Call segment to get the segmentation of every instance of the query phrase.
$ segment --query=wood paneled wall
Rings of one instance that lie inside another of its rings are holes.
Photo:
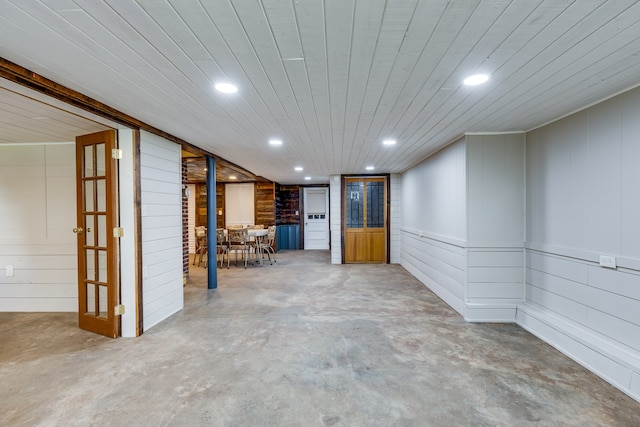
[[[198,183],[196,186],[196,211],[195,215],[196,221],[196,226],[207,226],[207,192],[205,183]],[[215,212],[217,220],[216,223],[218,228],[225,228],[225,183],[216,183],[216,207],[219,212]],[[218,215],[221,210],[222,214]]]
[[[207,226],[207,204],[206,202],[207,192],[206,183],[196,183],[196,203],[195,222],[196,226]]]
[[[225,183],[216,183],[216,206],[217,212],[215,213],[217,219],[216,223],[218,228],[224,228],[226,223],[225,202]]]
[[[275,183],[271,182],[256,182],[254,187],[255,189],[255,224],[262,224],[267,226],[276,224]]]

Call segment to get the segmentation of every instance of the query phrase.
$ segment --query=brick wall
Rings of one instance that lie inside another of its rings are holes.
[[[295,213],[300,211],[300,185],[276,185],[276,225],[285,225],[300,224],[300,217]]]
[[[182,196],[182,236],[183,258],[183,274],[189,275],[189,239],[188,232],[189,234],[188,223],[188,199]],[[187,162],[184,157],[182,160],[182,185],[183,189],[186,188],[188,178],[187,173]]]

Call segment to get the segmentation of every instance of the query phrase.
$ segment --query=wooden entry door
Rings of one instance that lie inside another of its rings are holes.
[[[345,229],[345,263],[385,263],[387,258],[387,198],[386,181],[385,177],[371,178],[346,178],[344,193],[345,219],[344,223]]]
[[[77,226],[73,231],[77,234],[78,256],[78,280],[79,324],[80,328],[113,338],[120,336],[120,318],[114,313],[120,296],[117,276],[117,239],[114,235],[116,212],[116,198],[117,194],[115,161],[112,156],[112,150],[115,146],[116,131],[112,130],[76,137]]]

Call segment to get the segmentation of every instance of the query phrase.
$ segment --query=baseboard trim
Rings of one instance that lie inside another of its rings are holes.
[[[443,286],[439,285],[439,284],[417,268],[408,262],[405,261],[400,264],[404,268],[452,308],[461,315],[464,316],[465,305],[463,301],[455,296],[453,293]]]
[[[640,354],[623,348],[618,344],[608,339],[595,335],[580,325],[557,316],[541,308],[525,303],[517,306],[516,323],[523,328],[544,341],[634,399],[640,402]]]
[[[473,323],[516,323],[517,304],[485,304],[467,303],[465,306],[464,317],[465,321]]]

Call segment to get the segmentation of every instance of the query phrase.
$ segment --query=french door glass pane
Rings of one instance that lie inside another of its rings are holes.
[[[85,229],[84,231],[85,237],[85,246],[91,247],[96,245],[95,231],[95,223],[94,225],[95,215],[85,215],[84,225]]]
[[[106,183],[105,179],[96,179],[97,199],[97,206],[96,210],[102,212],[106,211]]]
[[[86,291],[86,295],[85,314],[89,314],[94,315],[95,313],[95,300],[97,293],[96,289],[96,285],[92,283],[85,283]]]
[[[105,144],[101,143],[96,145],[96,172],[95,177],[101,177],[105,176],[106,169],[105,164]]]
[[[99,214],[101,215],[97,215],[97,225],[96,229],[97,241],[97,246],[102,247],[106,247],[107,243],[106,215]]]
[[[85,249],[86,263],[86,270],[85,279],[91,281],[96,280],[95,259],[95,251],[92,249]]]
[[[94,180],[84,180],[84,208],[85,212],[90,212],[94,211],[94,190],[93,192],[94,184]]]
[[[93,158],[93,145],[88,145],[84,147],[84,168],[83,177],[94,177]]]
[[[345,200],[346,208],[346,228],[364,228],[364,206],[363,182],[347,182],[346,187],[346,202]]]
[[[367,228],[384,228],[384,182],[367,182]]]
[[[98,256],[97,281],[100,282],[107,283],[107,254],[105,250],[98,250]]]
[[[98,285],[97,305],[96,316],[104,318],[108,318],[108,291],[107,286]]]

